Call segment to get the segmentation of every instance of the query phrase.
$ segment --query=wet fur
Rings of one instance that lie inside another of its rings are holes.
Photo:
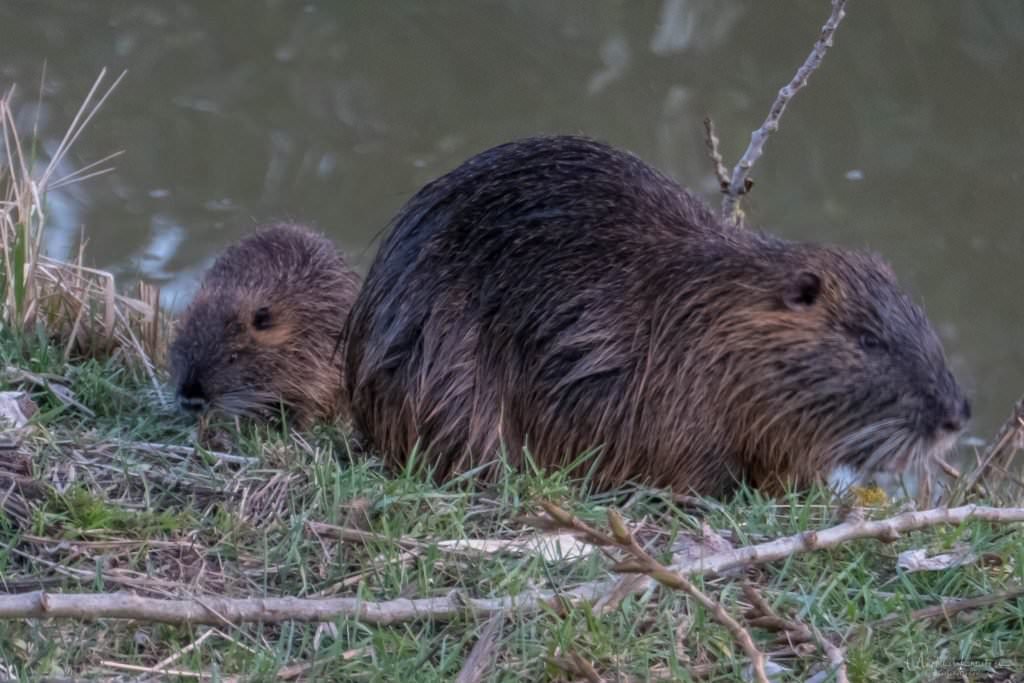
[[[279,224],[263,230],[224,250],[204,276],[201,287],[185,313],[171,351],[173,379],[179,394],[202,391],[211,407],[226,413],[259,417],[272,417],[284,403],[291,421],[302,428],[317,420],[347,415],[342,369],[343,326],[359,288],[359,279],[328,239],[299,225]]]
[[[804,485],[844,463],[858,470],[903,469],[947,448],[970,411],[928,320],[899,287],[888,265],[870,253],[787,241],[757,232],[724,227],[700,200],[634,156],[585,138],[557,137],[522,140],[487,150],[420,190],[399,213],[372,266],[350,317],[346,372],[356,429],[394,464],[399,466],[418,443],[441,479],[493,460],[500,445],[513,465],[522,466],[524,445],[543,467],[565,466],[586,451],[599,449],[594,483],[602,487],[637,481],[712,494],[725,493],[741,480],[774,492],[785,484]],[[493,466],[479,476],[491,478],[500,470]]]

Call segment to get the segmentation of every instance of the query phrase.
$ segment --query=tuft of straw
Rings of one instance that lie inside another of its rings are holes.
[[[33,139],[28,157],[15,123],[12,106],[14,87],[0,97],[0,244],[3,253],[0,274],[0,324],[15,330],[28,331],[40,328],[71,357],[97,357],[120,353],[140,363],[156,384],[155,368],[163,365],[166,334],[170,326],[159,306],[159,289],[141,282],[135,298],[118,294],[113,273],[84,266],[84,239],[73,262],[65,262],[44,256],[41,249],[46,226],[46,197],[48,192],[112,171],[107,163],[122,153],[117,152],[87,164],[66,175],[56,175],[62,160],[123,78],[125,71],[104,89],[106,70],[102,69],[55,151],[42,170],[36,172],[33,154],[38,147]]]

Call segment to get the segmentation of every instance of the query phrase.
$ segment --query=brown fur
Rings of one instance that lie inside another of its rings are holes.
[[[580,137],[526,139],[487,150],[422,189],[405,205],[378,254],[350,316],[347,375],[356,429],[394,464],[401,464],[418,442],[441,479],[491,461],[503,445],[513,466],[522,466],[525,447],[542,467],[563,467],[586,451],[599,451],[593,482],[602,487],[636,481],[711,494],[723,494],[741,480],[774,492],[784,484],[804,485],[843,465],[859,472],[899,471],[947,449],[969,416],[968,404],[946,365],[941,345],[925,317],[899,287],[889,267],[876,255],[834,247],[789,242],[756,232],[726,227],[692,194],[630,154]],[[493,478],[501,470],[492,466],[479,476]]]
[[[358,291],[359,280],[329,240],[301,226],[281,224],[263,230],[226,249],[204,276],[200,289],[184,315],[179,334],[171,347],[172,372],[180,403],[186,410],[199,411],[216,408],[230,414],[270,417],[284,404],[293,423],[302,428],[317,420],[347,415],[342,368],[344,322]]]

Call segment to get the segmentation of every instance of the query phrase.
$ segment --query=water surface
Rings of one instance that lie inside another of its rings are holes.
[[[84,229],[91,264],[115,271],[124,286],[138,277],[161,284],[172,303],[188,300],[198,274],[217,251],[267,219],[288,218],[313,224],[330,233],[364,268],[388,219],[420,185],[492,144],[535,133],[582,132],[628,148],[717,203],[715,187],[703,149],[701,119],[709,112],[717,122],[727,160],[734,163],[780,87],[805,57],[827,12],[827,0],[775,3],[712,0],[406,1],[348,0],[344,2],[116,0],[97,4],[64,0],[1,0],[0,5],[0,88],[17,82],[23,131],[37,118],[45,149],[53,150],[101,66],[130,73],[67,159],[70,169],[122,148],[115,172],[54,195],[49,251],[66,256]],[[923,301],[976,405],[975,432],[987,437],[1024,389],[1024,313],[1019,292],[1024,261],[1021,182],[1024,129],[1024,4],[999,0],[932,0],[926,3],[856,0],[820,72],[795,99],[754,172],[756,187],[746,205],[753,221],[785,236],[876,248],[890,260],[906,285]],[[47,75],[41,108],[33,103],[44,61]]]

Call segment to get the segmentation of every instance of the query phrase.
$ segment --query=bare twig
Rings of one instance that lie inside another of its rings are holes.
[[[622,548],[632,555],[639,562],[646,565],[646,574],[665,586],[686,592],[711,612],[716,621],[725,627],[750,658],[755,676],[758,681],[768,682],[767,674],[765,670],[766,658],[758,649],[748,631],[726,611],[722,605],[708,596],[682,574],[671,570],[660,563],[642,548],[616,511],[610,508],[607,514],[614,538]],[[619,568],[624,568],[620,562]]]
[[[576,677],[581,678],[589,683],[605,683],[605,680],[588,660],[575,652],[571,652],[564,656],[557,655],[549,657],[547,661],[562,670]]]
[[[972,472],[967,484],[968,491],[974,487],[984,476],[993,463],[1001,454],[1004,458],[1003,463],[1003,469],[1009,469],[1010,462],[1016,450],[1015,446],[1020,434],[1024,432],[1024,398],[1021,398],[1015,406],[1011,415],[1001,427],[995,438],[989,444],[980,458],[980,465]]]
[[[722,192],[727,192],[730,186],[728,173],[719,149],[719,140],[716,133],[713,121],[710,116],[705,116],[704,121],[706,150],[712,163],[716,178],[719,182],[719,186]]]
[[[801,644],[813,641],[828,659],[831,668],[836,674],[836,683],[849,683],[844,652],[825,637],[815,626],[803,623],[796,619],[782,617],[769,604],[754,585],[748,582],[744,586],[744,593],[752,606],[745,615],[751,625],[780,632],[780,639],[798,651]]]
[[[956,490],[970,491],[985,499],[991,494],[980,481],[975,483],[971,486],[966,482],[965,475],[957,468],[947,462],[942,458],[935,456],[933,460],[940,470],[958,484],[958,486],[947,488],[943,498],[938,502],[945,504],[956,500],[955,495]]]
[[[348,528],[315,521],[307,521],[306,526],[313,534],[329,537],[348,542],[367,543],[397,544],[403,547],[418,549],[424,547],[424,543],[408,537],[396,538],[360,529]]]
[[[760,683],[767,683],[769,679],[765,670],[765,656],[757,647],[748,631],[726,611],[721,604],[707,595],[681,573],[673,571],[659,562],[642,548],[617,512],[609,507],[608,516],[611,535],[597,530],[553,504],[545,502],[541,505],[552,518],[566,527],[581,532],[587,540],[599,545],[617,546],[631,555],[635,560],[618,563],[615,567],[617,571],[645,574],[664,586],[685,592],[704,606],[718,623],[725,627],[751,660],[756,680]]]
[[[811,631],[818,646],[823,650],[827,657],[832,670],[836,672],[836,683],[849,683],[845,658],[844,650],[832,644],[815,626],[810,625]]]
[[[797,92],[805,86],[810,76],[820,65],[828,49],[832,46],[833,36],[839,24],[845,16],[846,0],[832,0],[831,14],[821,30],[819,37],[810,53],[790,82],[781,88],[763,124],[752,133],[749,145],[734,169],[728,188],[723,198],[721,212],[724,220],[738,226],[743,225],[743,215],[739,205],[740,198],[749,191],[751,184],[749,176],[752,167],[762,154],[766,142],[771,133],[778,129],[780,119],[788,103]]]
[[[813,640],[813,634],[808,626],[800,622],[783,617],[776,612],[768,603],[752,583],[744,583],[744,594],[752,606],[744,615],[749,623],[754,626],[778,632],[780,640],[791,646],[795,646]]]
[[[938,508],[930,510],[903,513],[887,519],[847,522],[819,531],[809,531],[751,546],[744,547],[703,558],[685,561],[672,566],[674,570],[690,574],[699,573],[706,575],[719,574],[734,567],[765,563],[785,558],[796,554],[835,547],[852,540],[874,538],[884,542],[895,541],[904,533],[944,524],[962,524],[970,520],[980,520],[995,523],[1013,523],[1024,522],[1024,508],[1006,508],[970,505],[953,508]]]
[[[1003,508],[968,505],[956,508],[946,508],[904,513],[887,519],[872,521],[862,520],[847,522],[819,531],[810,531],[758,544],[675,563],[669,568],[681,574],[708,576],[720,575],[734,568],[767,563],[803,553],[831,548],[853,540],[868,538],[875,538],[884,542],[892,542],[898,538],[899,534],[945,524],[961,524],[974,518],[994,523],[1007,523],[1024,522],[1024,508]],[[629,594],[637,594],[647,592],[656,582],[651,578],[628,575],[610,582],[586,584],[575,589],[576,595],[582,589],[603,597],[614,593],[619,601]]]
[[[877,627],[899,622],[905,619],[913,622],[936,618],[949,618],[960,612],[1009,601],[1024,596],[1024,587],[990,595],[985,595],[974,598],[943,601],[941,604],[912,611],[908,615],[898,612],[892,613],[872,623],[872,627]]]
[[[504,622],[504,617],[503,613],[496,613],[488,620],[481,631],[474,646],[466,658],[462,667],[456,679],[456,683],[477,683],[483,679],[488,669],[494,662],[498,642]]]

